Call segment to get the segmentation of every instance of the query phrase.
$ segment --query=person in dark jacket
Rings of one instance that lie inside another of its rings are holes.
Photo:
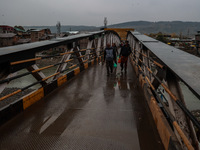
[[[122,40],[119,46],[120,48],[124,46],[124,42]]]
[[[104,61],[106,61],[107,75],[108,77],[113,71],[113,61],[117,60],[116,59],[116,54],[113,49],[108,42],[107,46],[104,51]]]
[[[127,65],[128,57],[131,53],[131,49],[129,44],[128,41],[126,41],[124,46],[121,47],[120,55],[121,59],[121,65],[120,63],[121,67],[121,73],[125,67],[125,73],[127,70]]]
[[[116,56],[120,55],[118,53],[117,47],[115,43],[114,44],[113,42],[112,47]],[[114,60],[117,65],[117,56]]]

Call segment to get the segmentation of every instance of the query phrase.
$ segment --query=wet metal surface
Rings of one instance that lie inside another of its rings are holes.
[[[89,150],[89,149],[100,150],[104,149],[109,150],[113,149],[118,150],[140,150],[162,150],[163,148],[150,113],[141,91],[138,86],[136,77],[131,67],[129,66],[127,75],[119,73],[120,68],[113,74],[109,77],[106,76],[106,66],[98,65],[87,70],[81,73],[76,77],[47,97],[43,100],[37,103],[2,126],[0,128],[0,149],[64,149],[62,150],[71,149],[76,150],[80,149]]]
[[[194,93],[200,98],[200,58],[183,51],[168,45],[161,42],[152,42],[155,40],[153,39],[144,35],[140,35],[137,33],[131,32],[138,40],[142,41],[143,44],[152,52],[167,66],[179,77],[180,77],[185,84],[189,86]],[[151,42],[150,38],[151,39],[153,40]]]
[[[58,38],[50,40],[40,41],[41,42],[36,42],[25,44],[24,44],[13,46],[6,47],[0,48],[0,56],[9,54],[32,49],[36,49],[36,52],[38,48],[43,48],[43,49],[48,46],[50,45],[55,46],[60,43],[73,40],[79,39],[87,37],[98,34],[105,32],[103,31],[98,31],[96,32],[91,32],[88,34],[79,34],[66,37],[62,38]]]

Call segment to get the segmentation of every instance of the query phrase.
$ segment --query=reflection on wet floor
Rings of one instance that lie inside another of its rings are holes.
[[[158,136],[151,117],[148,113],[142,94],[139,91],[137,84],[137,79],[129,65],[128,73],[121,73],[119,66],[110,77],[106,77],[106,69],[104,65],[98,65],[97,67],[93,67],[81,73],[72,80],[48,96],[43,100],[37,103],[22,113],[0,128],[0,149],[87,149],[105,149],[146,150],[148,147],[148,150],[163,149],[162,145]]]

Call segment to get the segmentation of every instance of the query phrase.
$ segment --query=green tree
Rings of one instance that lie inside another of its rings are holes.
[[[156,40],[166,43],[168,43],[168,39],[165,37],[164,36],[162,33],[163,32],[159,32],[157,35]]]

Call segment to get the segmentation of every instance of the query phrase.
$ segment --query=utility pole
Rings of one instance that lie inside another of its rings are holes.
[[[61,24],[59,20],[56,25],[57,29],[57,36],[60,36],[61,30]]]
[[[108,24],[107,18],[106,16],[104,19],[104,28],[107,28],[107,22]]]

